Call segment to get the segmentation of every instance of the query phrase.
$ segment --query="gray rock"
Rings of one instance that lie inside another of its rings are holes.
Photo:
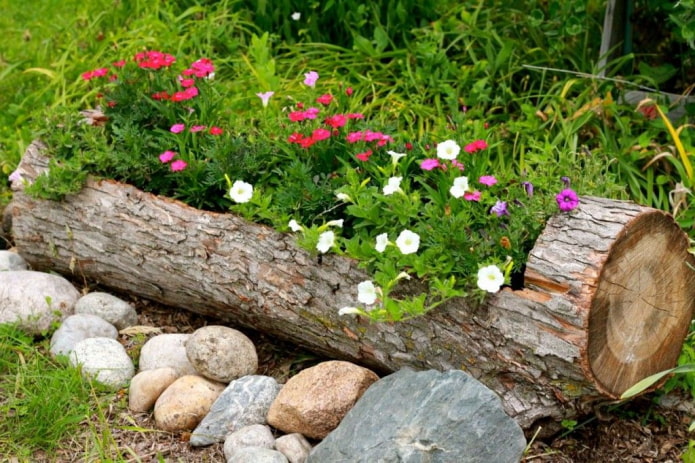
[[[289,463],[304,463],[312,449],[311,445],[304,436],[298,433],[293,433],[278,437],[275,442],[275,449],[282,453],[288,459]]]
[[[52,335],[50,346],[50,352],[54,355],[69,355],[77,343],[87,338],[102,337],[117,339],[118,333],[114,326],[96,315],[86,314],[76,314],[69,316],[64,320],[59,328]]]
[[[275,439],[269,426],[265,425],[257,424],[243,427],[227,436],[224,442],[223,452],[228,460],[234,452],[242,448],[249,447],[258,447],[270,449],[274,449]]]
[[[190,440],[191,446],[202,446],[224,441],[227,435],[245,426],[256,424],[266,424],[266,418],[270,405],[276,397],[281,387],[274,378],[267,376],[251,375],[243,377],[231,382],[212,405],[209,412],[192,433]]]
[[[244,447],[233,452],[227,459],[227,463],[288,463],[287,458],[281,453],[277,451],[260,447]]]
[[[314,448],[307,459],[307,463],[370,462],[407,462],[411,463],[428,462],[498,463],[519,462],[526,444],[523,432],[517,423],[506,415],[497,396],[475,379],[463,372],[454,370],[445,372],[401,370],[374,383],[347,414],[339,426]]]
[[[0,250],[0,271],[12,271],[27,270],[28,267],[26,262],[23,257],[15,252],[4,250]]]
[[[175,369],[179,376],[190,375],[199,375],[187,358],[185,344],[191,334],[183,333],[168,333],[158,335],[151,338],[144,344],[140,351],[139,366],[140,371],[166,367],[171,367]]]
[[[228,383],[243,376],[255,374],[258,367],[258,359],[255,347],[251,340],[245,335],[239,331],[229,327],[217,325],[212,325],[199,328],[192,334],[186,343],[186,352],[189,360],[199,374],[216,381]]]
[[[82,373],[102,384],[115,389],[125,386],[134,374],[134,366],[125,349],[116,339],[96,337],[82,340],[76,344],[70,355],[70,363],[74,366],[81,365]]]
[[[100,292],[92,292],[81,297],[77,302],[75,306],[75,313],[93,314],[98,316],[112,324],[119,330],[137,324],[138,319],[136,311],[130,304],[111,294]]]
[[[53,323],[59,321],[73,313],[75,304],[80,295],[70,282],[61,276],[40,272],[21,270],[0,272],[0,323],[17,323],[20,328],[32,334],[41,334],[47,332]]]

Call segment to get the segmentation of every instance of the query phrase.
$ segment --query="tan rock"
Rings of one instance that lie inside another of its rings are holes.
[[[345,361],[327,361],[302,371],[287,381],[270,407],[267,420],[270,425],[287,433],[299,433],[311,438],[322,439],[337,426],[345,415],[369,386],[378,380],[378,376],[370,370]]]
[[[213,380],[228,383],[243,376],[255,374],[258,367],[258,359],[255,347],[252,341],[240,331],[229,327],[218,325],[208,325],[200,328],[190,335],[186,343],[186,354],[189,361],[199,374]]]
[[[129,409],[134,412],[146,412],[150,410],[164,390],[172,384],[179,376],[176,370],[172,367],[164,367],[150,370],[146,370],[139,373],[132,378],[129,389]]]
[[[161,394],[155,403],[154,410],[155,423],[159,429],[172,432],[179,431],[189,431],[194,429],[209,411],[212,404],[225,388],[224,384],[211,381],[201,376],[191,375],[186,375],[177,379]]]

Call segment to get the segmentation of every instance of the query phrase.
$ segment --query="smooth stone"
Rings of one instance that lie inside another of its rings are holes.
[[[453,462],[478,463],[519,463],[527,443],[523,431],[515,421],[507,416],[497,395],[465,372],[458,370],[442,372],[433,370],[423,371],[401,370],[378,381],[367,390],[334,431],[313,449],[306,463],[345,462],[365,463],[378,462],[444,463]]]
[[[258,424],[243,427],[227,436],[224,442],[223,450],[226,458],[230,459],[232,454],[239,449],[247,447],[258,447],[270,449],[274,449],[275,439],[269,426]]]
[[[75,304],[81,295],[68,280],[58,275],[26,270],[0,272],[0,323],[17,323],[19,327],[31,334],[40,334],[48,332],[54,323],[58,322],[73,313]]]
[[[287,458],[281,453],[277,451],[261,447],[246,447],[237,450],[230,455],[227,460],[227,463],[288,463]]]
[[[146,412],[151,410],[159,396],[179,377],[177,371],[171,367],[164,367],[140,372],[133,377],[130,383],[129,390],[129,409],[134,412]]]
[[[119,298],[110,294],[102,292],[92,292],[81,297],[75,304],[75,313],[81,313],[97,315],[110,323],[120,330],[137,324],[138,319],[136,311],[133,306]]]
[[[304,436],[298,433],[291,433],[278,437],[275,441],[275,449],[282,453],[288,459],[289,463],[304,463],[312,450],[312,446]]]
[[[249,375],[231,382],[219,396],[211,407],[209,412],[192,433],[189,443],[193,446],[202,446],[224,441],[228,434],[248,425],[261,424],[266,424],[266,417],[270,406],[277,396],[282,386],[272,377],[257,375]]]
[[[286,433],[299,433],[310,438],[321,439],[338,426],[342,419],[369,386],[380,378],[370,370],[346,361],[326,361],[304,370],[288,380],[269,409],[267,420],[270,425]]]
[[[258,359],[256,350],[252,341],[240,331],[229,327],[217,325],[212,325],[199,328],[192,334],[186,343],[186,351],[188,359],[198,373],[210,379],[221,382],[228,383],[243,376],[255,374],[258,368]]]
[[[66,317],[60,327],[53,333],[50,344],[50,352],[54,355],[69,355],[77,343],[85,339],[96,337],[103,337],[117,339],[118,335],[117,329],[111,324],[96,315],[86,314],[76,314]]]
[[[28,266],[24,258],[20,255],[15,252],[6,250],[0,250],[0,271],[14,271],[27,270]]]
[[[179,376],[198,374],[187,358],[185,344],[191,334],[183,333],[168,333],[154,336],[147,341],[142,347],[140,352],[139,365],[140,371],[165,367],[171,367],[177,370]]]
[[[193,430],[209,411],[212,404],[224,389],[224,385],[196,375],[185,375],[174,381],[157,399],[154,406],[154,415],[157,428],[166,431],[172,432]]]
[[[86,338],[77,343],[70,354],[70,363],[74,366],[80,365],[83,375],[91,378],[102,384],[114,389],[123,388],[134,375],[134,366],[124,347],[115,339],[102,337]]]

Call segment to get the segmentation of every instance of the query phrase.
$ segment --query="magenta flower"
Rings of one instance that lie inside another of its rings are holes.
[[[568,212],[576,208],[579,204],[579,199],[577,193],[573,190],[569,188],[566,188],[556,195],[556,199],[559,209],[564,212]]]
[[[479,183],[487,186],[491,186],[497,183],[497,179],[493,176],[482,176],[478,179]]]
[[[169,162],[175,157],[176,153],[172,151],[167,150],[160,154],[159,159],[162,163],[167,163]]]
[[[474,153],[477,151],[482,150],[487,148],[488,146],[487,142],[484,140],[480,139],[465,145],[464,150],[468,153]]]
[[[311,87],[314,87],[319,77],[319,74],[315,71],[311,71],[309,72],[304,74],[305,77],[304,84]]]
[[[325,119],[324,122],[334,128],[336,128],[343,127],[347,122],[347,117],[344,115],[340,114],[336,114]]]
[[[494,213],[499,217],[503,216],[504,215],[509,215],[509,213],[507,209],[507,203],[504,201],[500,201],[498,200],[494,206],[490,209],[490,213]]]
[[[195,85],[195,79],[189,78],[183,78],[179,80],[182,87],[187,88],[191,87]]]
[[[307,119],[316,119],[317,116],[320,110],[319,109],[314,107],[310,107],[304,112]]]
[[[184,170],[187,166],[187,164],[185,161],[178,159],[180,160],[173,161],[170,165],[171,171],[174,172],[180,171]]]
[[[331,133],[328,129],[318,128],[313,131],[311,136],[314,141],[318,141],[327,139],[330,137]]]
[[[362,140],[363,138],[363,133],[361,132],[351,132],[347,134],[346,139],[348,143],[355,143]]]
[[[177,124],[172,125],[170,129],[170,132],[177,134],[183,132],[185,128],[185,125],[181,123],[177,123]]]
[[[481,197],[481,192],[477,190],[476,191],[464,193],[464,199],[468,201],[479,201]]]
[[[428,171],[430,171],[441,166],[439,162],[438,159],[430,158],[422,161],[420,165],[421,169]]]

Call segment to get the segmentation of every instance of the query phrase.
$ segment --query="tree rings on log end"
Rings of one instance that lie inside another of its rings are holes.
[[[590,311],[587,354],[590,367],[599,389],[605,394],[617,398],[628,388],[645,377],[673,367],[676,363],[695,308],[695,259],[689,254],[687,237],[670,216],[658,211],[638,215],[629,222],[619,234],[610,249],[609,254],[601,271]]]

